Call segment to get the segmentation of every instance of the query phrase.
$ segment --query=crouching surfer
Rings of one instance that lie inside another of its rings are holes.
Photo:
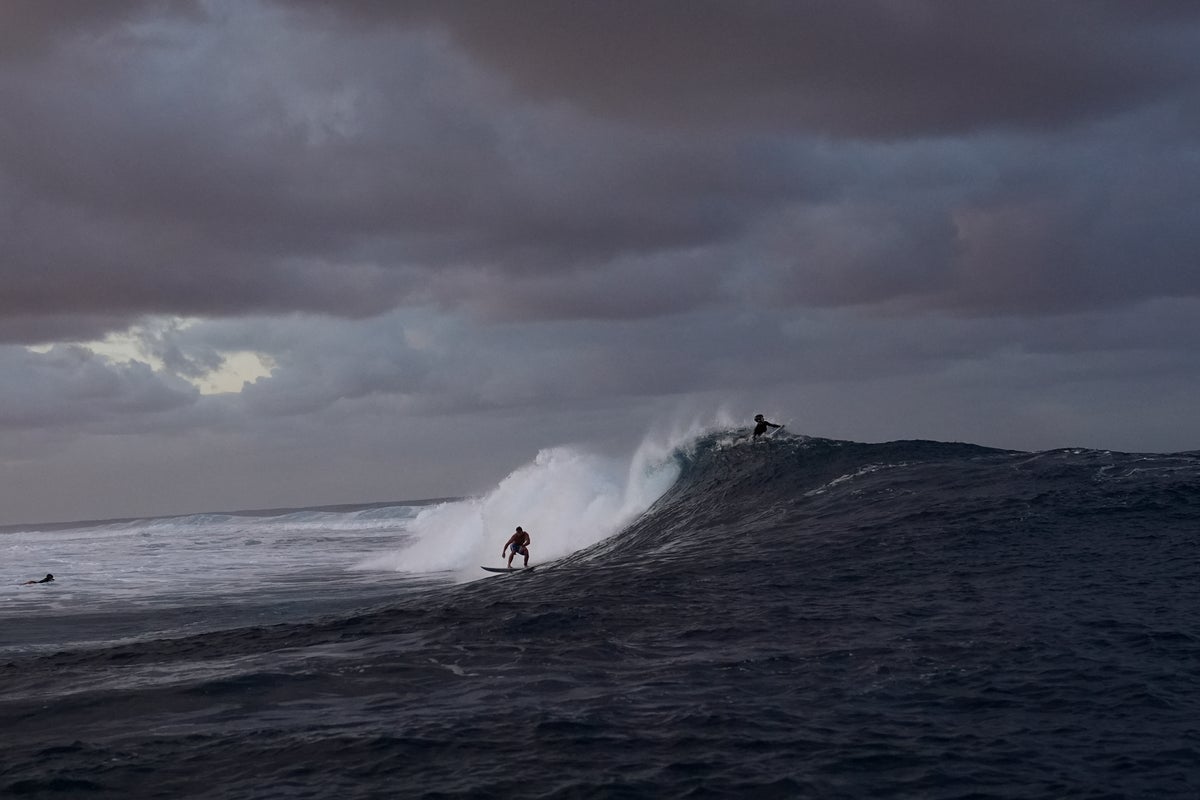
[[[507,565],[511,570],[514,556],[520,553],[524,558],[524,566],[528,568],[529,560],[529,555],[528,546],[531,541],[529,534],[523,530],[521,526],[517,526],[514,533],[510,537],[506,543],[502,552],[502,558],[506,553],[508,558]]]
[[[779,428],[783,426],[781,425],[766,421],[763,414],[758,414],[753,418],[756,424],[753,433],[753,439],[756,439],[767,431],[767,427],[774,428]]]

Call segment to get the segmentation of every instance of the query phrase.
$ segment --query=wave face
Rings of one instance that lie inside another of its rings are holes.
[[[1200,779],[1200,550],[1200,454],[1138,455],[1082,450],[1023,453],[936,442],[865,444],[798,437],[752,443],[720,432],[699,438],[674,456],[679,477],[651,507],[620,531],[526,572],[452,585],[418,587],[359,613],[16,659],[2,668],[0,707],[19,740],[8,748],[0,789],[37,794],[224,797],[433,796],[506,797],[1195,797]]]

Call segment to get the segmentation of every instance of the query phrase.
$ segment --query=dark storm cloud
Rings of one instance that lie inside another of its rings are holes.
[[[6,290],[0,297],[0,314],[108,313],[127,317],[148,312],[234,314],[252,310],[334,310],[351,315],[380,312],[394,296],[393,280],[355,254],[336,202],[312,209],[318,183],[335,195],[339,186],[325,175],[274,108],[255,113],[253,92],[230,92],[221,82],[234,80],[247,63],[192,68],[169,46],[150,37],[76,36],[48,57],[15,67],[0,78],[0,99],[7,113],[0,135],[0,232]],[[211,56],[222,55],[222,44],[210,41],[197,47]],[[305,161],[293,183],[287,169]],[[232,45],[232,58],[248,54]]]
[[[1194,80],[1197,56],[1192,42],[1179,31],[1200,21],[1196,5],[1176,2],[1114,2],[1021,0],[1003,3],[866,0],[855,2],[795,2],[768,0],[733,4],[716,0],[664,0],[616,4],[603,0],[563,3],[551,0],[379,3],[372,0],[312,0],[307,6],[373,24],[385,21],[437,25],[449,31],[464,47],[537,98],[578,103],[601,114],[687,126],[699,124],[738,128],[758,125],[851,136],[880,137],[959,133],[990,127],[1057,127],[1139,106]]]
[[[0,343],[9,343],[25,345],[34,345],[62,338],[78,341],[97,340],[102,338],[106,333],[123,328],[128,324],[128,318],[109,315],[90,315],[66,313],[46,315],[31,312],[0,315]]]
[[[722,306],[882,306],[910,314],[938,308],[979,315],[1044,314],[1197,293],[1199,168],[1194,157],[1199,9],[1176,3],[603,3],[375,2],[20,4],[6,6],[7,36],[24,35],[0,74],[0,337],[10,342],[77,338],[154,313],[222,317],[306,310],[357,319],[419,303],[494,320],[640,319]]]
[[[474,288],[482,270],[485,286],[574,272],[589,282],[612,260],[698,246],[736,236],[749,216],[796,191],[790,176],[779,177],[770,169],[780,147],[713,137],[693,141],[589,121],[573,113],[512,102],[501,88],[428,33],[396,31],[344,40],[298,26],[288,14],[248,5],[223,6],[229,16],[149,17],[158,4],[132,5],[117,13],[78,18],[0,77],[0,272],[5,281],[0,313],[45,330],[68,315],[107,316],[122,325],[144,313],[218,316],[303,310],[363,317],[404,302],[434,300],[453,306],[495,300]],[[1,330],[13,341],[28,341],[30,329],[13,322]],[[64,325],[51,333],[73,336],[81,326]],[[438,296],[437,284],[454,286]]]
[[[1200,215],[1200,167],[1193,144],[1176,120],[1163,121],[1154,113],[1086,127],[1070,137],[978,137],[969,145],[937,140],[890,146],[847,146],[845,155],[857,160],[834,200],[783,205],[743,239],[747,260],[758,265],[764,280],[743,285],[755,301],[797,306],[885,305],[893,312],[921,313],[933,309],[992,316],[1041,314],[1129,305],[1154,297],[1185,297],[1200,294],[1200,232],[1187,221]]]
[[[1200,290],[1200,240],[1184,221],[1195,217],[1200,177],[1194,154],[1200,8],[1185,3],[751,3],[747,4],[650,2],[617,7],[604,2],[491,4],[486,2],[382,4],[308,3],[325,13],[319,19],[429,26],[447,31],[467,52],[511,81],[522,96],[581,109],[597,120],[615,120],[696,143],[713,131],[793,135],[792,161],[773,152],[777,194],[717,192],[710,209],[716,244],[740,243],[755,263],[731,262],[741,274],[765,276],[758,289],[777,303],[828,305],[899,302],[916,309],[947,308],[982,314],[1043,313],[1132,302],[1154,296],[1190,295]],[[608,262],[574,283],[562,272],[538,284],[535,314],[551,306],[566,314],[615,316],[640,304],[617,301],[626,285]],[[597,209],[645,196],[701,222],[684,183],[646,179],[597,200]],[[482,296],[488,305],[522,306],[535,295],[519,282],[511,289]],[[710,302],[719,292],[705,274],[689,275],[682,258],[677,274],[691,277],[696,299]],[[914,155],[869,142],[881,139],[925,145],[917,166],[903,163]],[[583,206],[552,222],[551,230],[570,231],[590,213]],[[747,220],[756,217],[770,236],[762,242],[747,234]],[[567,270],[582,248],[555,253]],[[693,165],[728,162],[728,153],[705,159],[698,153]],[[824,143],[821,134],[836,134],[863,142]],[[733,210],[751,197],[759,202],[751,215]],[[954,175],[940,162],[948,155],[963,168]],[[587,285],[610,276],[611,294]],[[683,300],[649,314],[696,307]],[[750,277],[731,296],[754,295]],[[592,298],[583,305],[572,299],[573,289]],[[492,271],[493,283],[504,282],[509,273]],[[760,173],[746,183],[767,187]]]
[[[194,0],[105,0],[101,3],[90,0],[6,0],[0,7],[0,62],[16,61],[38,55],[69,40],[73,36],[87,36],[106,31],[128,20],[149,12],[195,16],[198,12],[198,3]]]

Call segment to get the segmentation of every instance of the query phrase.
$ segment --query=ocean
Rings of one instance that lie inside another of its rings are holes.
[[[547,449],[481,497],[10,528],[0,531],[6,582],[0,595],[0,795],[70,798],[1178,798],[1200,798],[1200,453],[1134,454],[1078,449],[1030,453],[924,440],[869,444],[787,435],[752,443],[740,431],[710,430],[614,460],[564,448]],[[502,566],[501,547],[516,524],[530,531],[533,571],[491,575],[479,566]],[[51,571],[54,584],[17,585]]]

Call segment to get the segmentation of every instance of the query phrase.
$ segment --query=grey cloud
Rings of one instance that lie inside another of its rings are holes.
[[[955,255],[955,229],[946,206],[923,207],[918,203],[898,206],[886,205],[868,199],[822,206],[799,206],[785,211],[765,226],[758,252],[764,262],[763,277],[757,281],[747,281],[738,289],[750,299],[776,306],[835,306],[883,303],[899,298],[924,296],[943,287]]]
[[[968,143],[937,140],[885,147],[851,144],[841,147],[839,159],[855,159],[857,169],[846,169],[840,192],[829,198],[780,205],[739,241],[743,261],[763,279],[744,282],[742,295],[756,302],[800,307],[877,304],[893,313],[919,314],[934,309],[983,316],[1058,314],[1091,308],[1126,306],[1157,297],[1186,297],[1200,295],[1200,232],[1187,222],[1200,214],[1200,169],[1193,168],[1192,141],[1156,112],[1089,127],[1066,139],[1058,137],[994,136]]]
[[[384,21],[437,26],[449,31],[464,47],[537,98],[575,102],[600,114],[673,125],[734,127],[761,125],[852,136],[887,137],[968,132],[990,127],[1043,129],[1068,125],[1142,105],[1196,78],[1195,46],[1177,32],[1200,24],[1197,7],[1172,2],[1122,3],[1017,1],[999,4],[916,2],[792,3],[769,0],[733,5],[715,0],[661,0],[615,7],[604,0],[585,0],[568,4],[542,0],[497,4],[482,0],[388,4],[315,0],[306,4],[323,10],[322,22],[339,15],[374,25]]]
[[[156,313],[227,317],[300,311],[358,318],[425,304],[490,320],[642,319],[728,304],[801,308],[876,304],[893,311],[949,309],[971,314],[1045,314],[1195,292],[1197,174],[1186,110],[1194,106],[1196,12],[1185,5],[1098,3],[925,4],[644,3],[615,12],[610,4],[210,3],[196,8],[136,2],[55,22],[29,3],[19,6],[24,25],[63,45],[30,49],[0,77],[0,317],[0,341],[63,340]]]
[[[235,429],[276,417],[308,418],[328,413],[351,415],[374,407],[387,408],[388,418],[461,415],[506,409],[562,410],[602,407],[632,399],[734,391],[817,381],[845,383],[891,376],[920,376],[1008,357],[1006,353],[1028,353],[1028,363],[1058,363],[1058,381],[1079,373],[1112,380],[1138,380],[1143,373],[1195,372],[1200,343],[1192,319],[1194,305],[1180,299],[1116,315],[1093,312],[1086,316],[975,321],[951,316],[874,318],[859,311],[830,309],[797,317],[782,308],[731,316],[718,309],[612,326],[601,322],[585,325],[573,321],[491,324],[486,329],[429,315],[392,314],[361,322],[305,317],[203,322],[191,327],[144,332],[147,350],[174,353],[192,372],[214,353],[244,350],[260,352],[273,366],[272,375],[258,379],[238,394],[196,398],[193,388],[141,365],[112,365],[81,350],[57,348],[44,356],[9,347],[5,363],[9,387],[3,404],[8,428],[54,425],[66,429],[118,432]],[[1085,373],[1069,365],[1086,356]]]
[[[225,363],[225,357],[214,347],[201,343],[195,343],[187,347],[181,346],[179,339],[181,325],[176,319],[164,320],[152,320],[138,327],[136,339],[141,355],[152,357],[162,363],[164,372],[188,379],[202,378],[220,369]]]
[[[89,0],[55,0],[51,3],[40,0],[8,0],[0,6],[0,61],[15,61],[37,56],[54,47],[69,44],[73,37],[95,35],[97,31],[108,31],[147,12],[197,16],[200,12],[197,0],[106,0],[100,3]]]
[[[601,324],[582,326],[573,321],[490,323],[485,329],[466,321],[453,322],[430,314],[394,313],[359,322],[307,317],[207,322],[155,334],[156,347],[168,347],[188,360],[207,352],[249,349],[261,353],[272,365],[271,374],[247,384],[239,394],[210,398],[259,418],[336,414],[338,409],[364,409],[379,401],[397,415],[439,416],[535,406],[554,410],[569,404],[607,403],[613,398],[708,387],[712,375],[703,362],[734,345],[729,342],[704,355],[680,356],[684,344],[698,345],[700,337],[687,322],[635,323],[617,327]],[[716,324],[697,320],[702,328]]]
[[[279,319],[263,318],[224,322],[208,321],[184,328],[172,327],[152,333],[153,347],[174,354],[192,369],[221,352],[248,350],[261,354],[270,364],[271,373],[246,384],[239,394],[224,396],[221,401],[255,416],[282,416],[310,414],[340,402],[378,395],[420,394],[425,392],[431,356],[406,342],[406,321],[392,314],[361,322],[295,316]]]
[[[286,18],[262,20],[240,6],[247,19],[174,22],[169,36],[190,41],[191,55],[130,34],[118,43],[99,37],[28,64],[0,79],[0,100],[9,123],[0,128],[0,269],[6,282],[0,313],[36,318],[42,331],[67,314],[128,320],[147,312],[223,316],[256,312],[317,311],[359,317],[429,298],[432,280],[457,286],[436,300],[471,304],[475,277],[482,270],[496,278],[602,272],[611,260],[698,247],[735,236],[757,211],[802,189],[790,164],[775,170],[781,147],[715,138],[689,140],[616,126],[598,128],[574,114],[512,103],[503,91],[428,34],[383,34],[345,43],[289,26]],[[13,340],[30,336],[14,327]]]
[[[40,314],[33,311],[0,314],[0,343],[10,343],[22,345],[35,345],[62,339],[80,341],[98,340],[111,331],[126,329],[134,320],[128,316],[62,313]]]
[[[190,385],[155,372],[144,363],[115,364],[83,348],[58,346],[43,354],[19,348],[0,348],[0,369],[6,377],[0,387],[0,428],[59,427],[73,430],[130,416],[144,416],[173,411],[194,403],[198,392]]]
[[[586,320],[591,321],[635,320],[682,313],[722,301],[728,295],[722,286],[734,255],[727,247],[696,247],[677,252],[615,258],[601,268],[565,268],[545,274],[508,274],[495,269],[462,270],[432,275],[427,287],[428,296],[447,307],[464,306],[480,319],[489,322]]]

